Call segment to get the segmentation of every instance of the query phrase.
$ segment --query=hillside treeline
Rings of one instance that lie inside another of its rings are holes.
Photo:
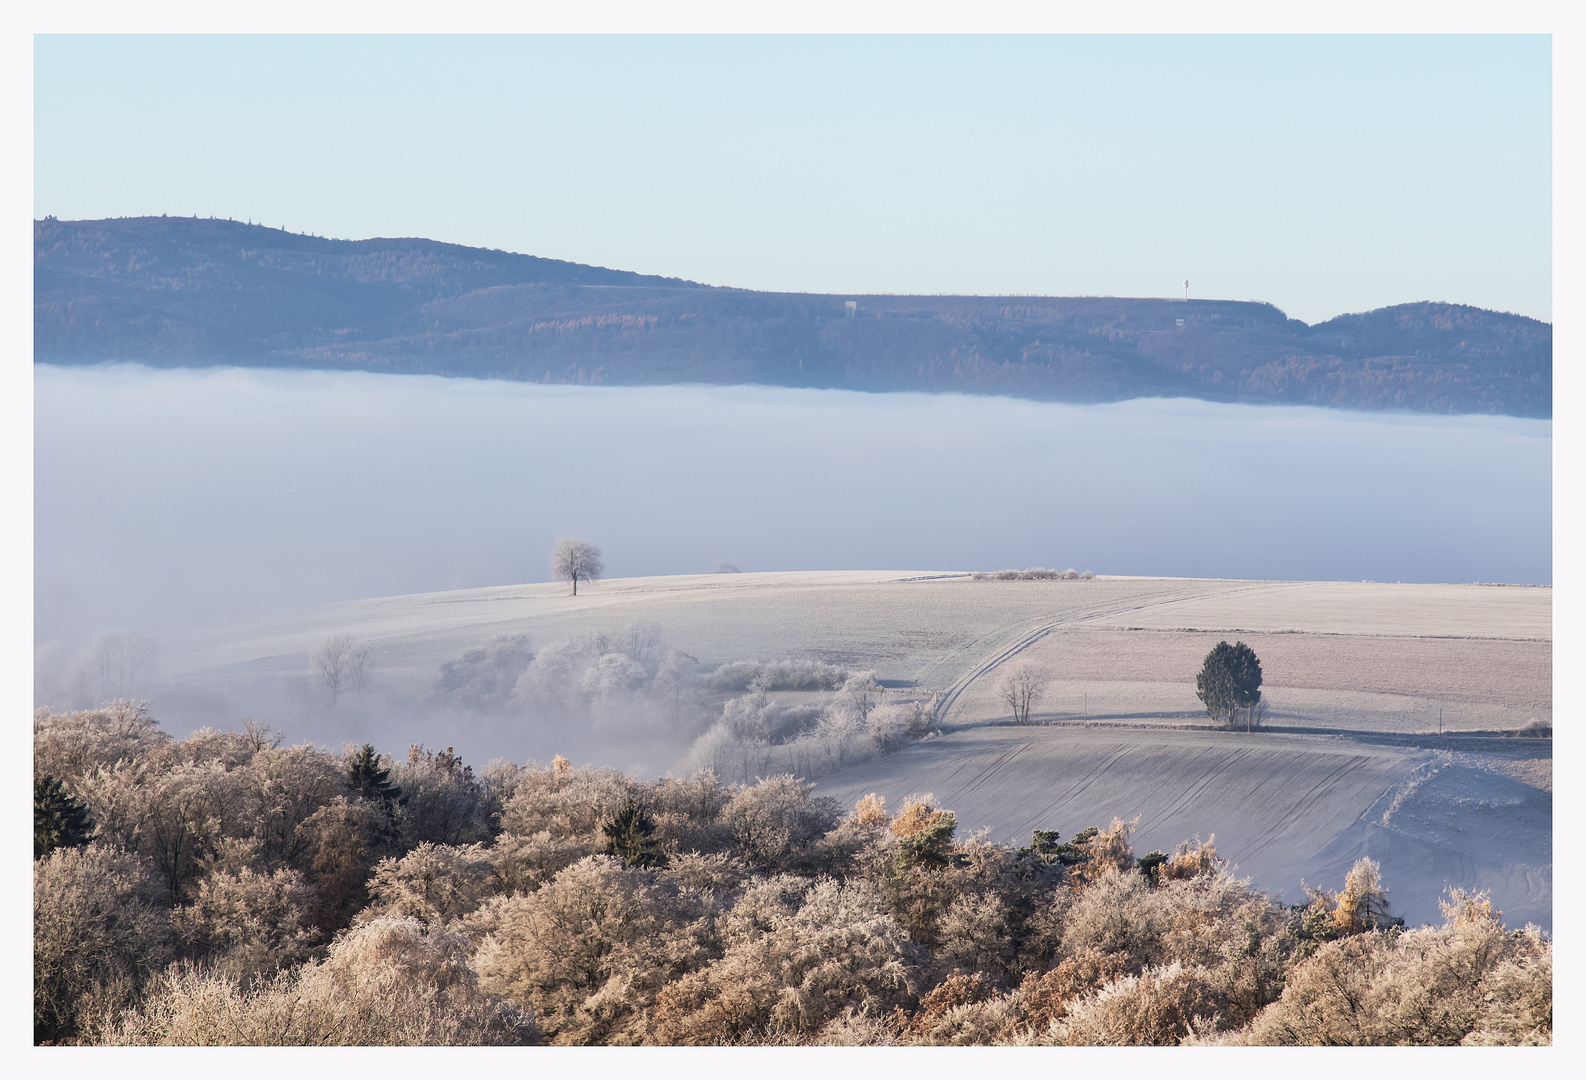
[[[1065,835],[1040,831],[1021,849],[962,834],[952,813],[924,794],[889,808],[874,794],[845,809],[790,775],[725,786],[709,772],[645,782],[607,769],[493,762],[477,772],[452,753],[415,746],[394,759],[367,747],[290,746],[263,725],[170,738],[141,707],[122,700],[93,711],[35,715],[34,1024],[41,1043],[148,1044],[1206,1044],[1550,1043],[1552,942],[1534,927],[1510,932],[1484,897],[1450,893],[1444,926],[1407,929],[1392,917],[1375,865],[1362,859],[1337,891],[1314,890],[1310,904],[1288,909],[1230,874],[1211,841],[1136,856],[1127,821]]]
[[[699,383],[998,394],[1054,401],[1108,401],[1147,396],[1185,396],[1209,400],[1550,417],[1553,329],[1538,320],[1447,303],[1404,304],[1309,326],[1259,302],[1108,298],[884,296],[763,293],[413,239],[333,240],[229,221],[166,217],[35,223],[35,359],[55,363],[236,364],[419,373],[564,383],[641,385]]]

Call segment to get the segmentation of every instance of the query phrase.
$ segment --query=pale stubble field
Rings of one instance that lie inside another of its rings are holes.
[[[1032,827],[1070,833],[1116,816],[1139,819],[1138,851],[1216,832],[1219,849],[1263,887],[1298,901],[1300,880],[1336,888],[1351,861],[1365,853],[1380,859],[1398,911],[1416,922],[1436,918],[1436,896],[1448,885],[1489,889],[1509,921],[1551,924],[1551,741],[1478,739],[1457,734],[1552,722],[1551,588],[1104,578],[1087,581],[981,582],[947,573],[812,572],[624,579],[584,587],[574,599],[562,585],[540,584],[360,601],[251,620],[165,643],[165,678],[188,694],[238,701],[265,689],[309,700],[308,652],[329,633],[351,633],[371,649],[377,688],[386,702],[430,693],[441,663],[497,635],[527,633],[538,647],[643,621],[707,666],[739,659],[810,658],[871,671],[895,687],[940,693],[945,734],[821,780],[820,789],[848,802],[873,789],[895,802],[910,793],[932,792],[966,830],[988,829],[997,841],[1027,843]],[[1246,641],[1263,660],[1268,729],[1247,735],[1207,730],[1193,684],[1202,656],[1222,639]],[[1010,661],[1029,661],[1050,680],[1032,727],[1008,727],[996,683]],[[547,743],[531,717],[505,718],[465,754],[523,759]],[[322,710],[288,725],[293,735],[333,743],[336,718]],[[621,766],[628,760],[619,747],[589,757]]]

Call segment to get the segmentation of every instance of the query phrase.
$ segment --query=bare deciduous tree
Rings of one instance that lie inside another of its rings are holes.
[[[333,706],[341,694],[349,690],[364,691],[369,683],[369,652],[350,635],[344,633],[326,638],[311,656],[312,669],[330,692]]]
[[[1026,661],[1014,665],[1004,676],[999,684],[999,689],[1002,699],[1008,703],[1013,713],[1013,719],[1016,724],[1029,724],[1032,707],[1038,702],[1045,690],[1045,680],[1039,668],[1032,663]]]
[[[101,635],[90,646],[88,664],[98,683],[98,696],[100,700],[129,697],[138,689],[141,675],[145,674],[152,663],[155,652],[155,643],[134,628]]]
[[[332,704],[335,705],[340,695],[352,686],[351,673],[353,655],[356,649],[352,635],[343,633],[326,638],[313,653],[311,659],[312,668],[326,688],[330,691]]]
[[[355,645],[349,653],[347,664],[347,678],[351,688],[360,692],[367,689],[369,681],[369,654],[367,648]]]
[[[592,581],[598,579],[604,569],[600,549],[581,539],[567,538],[558,538],[551,560],[551,567],[554,580],[571,581],[575,597],[579,580]]]

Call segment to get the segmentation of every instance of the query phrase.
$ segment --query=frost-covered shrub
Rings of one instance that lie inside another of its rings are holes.
[[[443,664],[435,687],[436,695],[477,710],[505,708],[519,679],[534,658],[531,640],[527,635],[507,635],[495,638],[484,644],[466,650],[454,659]]]
[[[766,777],[755,785],[738,787],[720,816],[740,855],[758,868],[770,872],[797,867],[806,855],[811,845],[837,824],[841,811],[834,800],[813,795],[814,785],[790,775]]]
[[[1203,969],[1188,969],[1176,962],[1165,967],[1150,967],[1139,975],[1122,976],[1095,992],[1069,1004],[1065,1018],[1057,1020],[1044,1039],[1068,1045],[1177,1045],[1194,1030],[1197,1022],[1208,1022],[1217,1014],[1220,1002]]]
[[[559,1044],[634,1044],[644,1040],[646,1014],[659,988],[705,959],[709,908],[703,898],[650,871],[624,866],[619,859],[596,855],[572,865],[534,893],[494,899],[479,914],[476,923],[486,934],[475,961],[486,986],[533,1010],[548,1041]]]
[[[643,785],[637,797],[652,810],[657,824],[656,840],[668,855],[719,850],[728,840],[727,831],[721,823],[721,815],[733,795],[731,789],[720,782],[714,772],[701,770],[687,777],[671,777]]]
[[[108,1015],[135,1000],[144,982],[170,959],[172,944],[168,913],[160,903],[162,890],[135,856],[98,842],[79,848],[61,848],[33,864],[33,950],[35,1040],[56,1041],[75,1038]]]
[[[481,845],[451,846],[425,842],[401,857],[384,859],[375,866],[369,888],[372,900],[366,914],[414,918],[426,927],[442,927],[476,909],[484,898],[492,869],[491,860]]]
[[[697,705],[696,660],[663,644],[658,627],[640,622],[621,634],[597,633],[542,649],[522,671],[511,693],[511,705],[536,714],[586,722],[601,730],[615,731],[669,730],[693,724]]]
[[[260,842],[260,857],[270,862],[300,859],[310,840],[299,831],[310,817],[346,793],[345,777],[336,758],[314,746],[264,746],[255,751],[246,765],[237,770],[243,805],[238,814],[253,824],[249,835]]]
[[[392,778],[401,791],[396,808],[396,820],[404,847],[410,848],[424,842],[453,845],[479,842],[490,838],[494,817],[499,811],[486,787],[449,747],[440,752],[426,750],[421,743],[410,746],[407,760],[399,765]]]
[[[837,693],[818,706],[807,702],[794,705],[777,704],[768,696],[773,680],[763,672],[746,683],[747,694],[724,701],[721,716],[696,742],[691,752],[691,765],[746,784],[759,777],[783,772],[810,780],[898,748],[908,741],[925,737],[937,729],[935,710],[924,700],[888,701],[885,690],[870,672],[845,673]],[[758,662],[739,671],[758,670]]]
[[[181,903],[224,838],[253,830],[243,816],[245,784],[239,770],[228,771],[220,762],[159,764],[139,761],[120,761],[108,768],[99,768],[78,782],[83,798],[106,840],[143,855],[163,879],[168,904]]]
[[[146,702],[123,700],[108,701],[102,708],[62,714],[39,708],[34,715],[34,765],[36,774],[48,774],[64,781],[69,789],[75,792],[74,781],[99,767],[110,767],[118,761],[129,761],[148,756],[171,742],[170,736],[159,729],[157,722],[150,716]]]
[[[192,904],[178,908],[171,914],[172,926],[188,954],[233,979],[250,984],[260,976],[270,976],[309,957],[319,936],[310,922],[315,897],[297,872],[284,867],[266,875],[245,866],[235,871],[220,871],[201,881]]]
[[[298,830],[316,812],[346,791],[336,760],[315,746],[279,747],[281,737],[250,721],[243,732],[222,733],[206,728],[177,743],[158,735],[142,710],[106,711],[78,722],[69,718],[62,730],[72,737],[109,731],[115,745],[141,747],[143,752],[106,763],[101,756],[73,781],[78,797],[87,805],[103,839],[145,856],[166,882],[168,903],[186,902],[199,878],[233,841],[252,843],[255,859],[272,866],[302,858],[306,842]]]
[[[876,1017],[913,1004],[927,957],[882,909],[874,892],[860,883],[842,884],[826,878],[814,882],[783,876],[753,883],[720,923],[722,958],[666,986],[657,998],[650,1039],[658,1043],[707,1045],[792,1036],[805,1041],[847,1011]]]
[[[594,853],[597,845],[591,836],[559,837],[546,830],[526,836],[504,831],[485,852],[490,870],[486,883],[486,893],[491,896],[533,892],[565,868]]]
[[[938,932],[940,943],[935,953],[941,961],[964,971],[985,974],[1003,983],[1011,979],[1018,950],[1007,907],[998,895],[989,893],[960,895],[950,902],[942,916]]]
[[[720,666],[705,681],[709,689],[716,692],[743,693],[756,683],[767,690],[834,690],[840,688],[851,674],[846,668],[813,660],[782,659],[773,661],[753,660],[731,662]]]
[[[1091,571],[1078,572],[1071,568],[1062,572],[1038,567],[1021,571],[1007,570],[992,572],[976,572],[970,575],[972,580],[981,581],[987,580],[1006,581],[1047,580],[1091,580],[1094,576]]]
[[[1326,943],[1289,973],[1281,998],[1226,1041],[1250,1044],[1297,1045],[1422,1045],[1550,1043],[1552,1038],[1552,944],[1534,928],[1507,932],[1484,898],[1456,894],[1446,907],[1447,921],[1441,928],[1361,933]]]
[[[384,916],[358,926],[334,943],[325,962],[307,965],[256,988],[246,989],[234,981],[193,967],[174,967],[161,978],[141,1009],[127,1015],[106,1041],[126,1045],[521,1045],[538,1041],[532,1018],[501,998],[482,990],[467,961],[467,939],[460,934],[426,930],[415,920]]]
[[[703,854],[696,851],[671,856],[664,871],[665,875],[682,886],[709,898],[725,897],[738,889],[750,876],[750,868],[741,860],[727,853]]]
[[[1112,869],[1074,895],[1062,917],[1061,953],[1065,956],[1077,956],[1092,951],[1118,958],[1129,975],[1176,963],[1199,971],[1218,996],[1226,1020],[1233,1025],[1247,1020],[1278,995],[1298,944],[1285,911],[1269,897],[1251,888],[1249,882],[1220,871],[1152,886],[1141,873]]]
[[[618,807],[636,792],[637,782],[616,770],[601,768],[579,768],[554,764],[546,769],[531,767],[523,770],[510,800],[502,810],[501,823],[504,831],[522,838],[546,831],[555,838],[595,838],[601,823],[612,815]]]
[[[865,726],[867,736],[877,752],[885,753],[899,748],[909,742],[923,738],[937,730],[935,713],[922,700],[876,706],[868,715]]]

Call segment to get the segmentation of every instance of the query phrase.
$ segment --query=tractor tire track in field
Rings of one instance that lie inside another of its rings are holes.
[[[1397,912],[1416,922],[1438,918],[1437,900],[1446,886],[1489,889],[1514,924],[1551,921],[1551,855],[1546,838],[1550,810],[1545,792],[1523,804],[1516,800],[1528,790],[1517,781],[1453,775],[1453,781],[1489,786],[1436,793],[1432,781],[1416,789],[1386,827],[1379,823],[1385,806],[1431,755],[1422,749],[1353,743],[1338,736],[1256,735],[1218,732],[971,725],[822,779],[817,790],[847,804],[875,791],[892,803],[912,794],[934,791],[933,804],[955,812],[965,833],[986,829],[997,843],[1027,844],[1032,829],[1056,830],[1069,837],[1085,826],[1105,827],[1113,817],[1137,821],[1134,850],[1168,850],[1193,836],[1210,837],[1236,873],[1289,902],[1304,901],[1301,881],[1337,888],[1357,858],[1368,856],[1380,862]]]
[[[1322,803],[1326,794],[1350,775],[1368,764],[1370,760],[1362,755],[1349,758],[1318,781],[1299,799],[1294,802],[1287,812],[1267,829],[1265,837],[1247,849],[1246,858],[1259,855],[1284,834],[1289,827],[1308,815],[1314,808]]]

